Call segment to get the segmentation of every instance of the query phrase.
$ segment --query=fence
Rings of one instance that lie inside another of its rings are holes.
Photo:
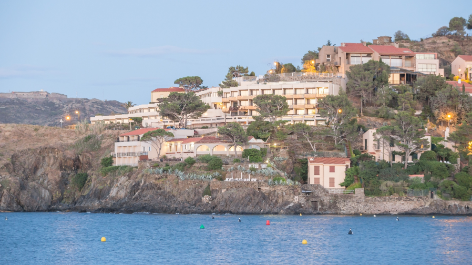
[[[417,197],[420,196],[430,196],[431,193],[429,192],[436,192],[436,189],[434,188],[429,188],[431,189],[416,190],[412,189],[408,189],[407,192],[407,196]]]

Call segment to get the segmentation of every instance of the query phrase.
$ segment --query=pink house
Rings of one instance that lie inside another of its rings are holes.
[[[331,189],[335,188],[339,189],[344,187],[338,185],[344,181],[345,175],[346,170],[350,167],[350,158],[334,157],[311,157],[307,159],[309,163],[308,168],[308,184],[317,184],[322,185],[324,188]]]

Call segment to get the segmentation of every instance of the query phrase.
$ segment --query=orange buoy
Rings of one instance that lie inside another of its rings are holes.
[[[266,223],[266,225],[270,225],[270,220],[267,220]]]

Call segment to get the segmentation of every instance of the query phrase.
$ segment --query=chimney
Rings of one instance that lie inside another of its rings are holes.
[[[341,46],[344,47],[345,45],[345,43],[341,43]]]

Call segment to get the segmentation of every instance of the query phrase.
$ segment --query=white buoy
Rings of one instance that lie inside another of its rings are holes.
[[[375,213],[373,216],[374,217],[376,217]]]

